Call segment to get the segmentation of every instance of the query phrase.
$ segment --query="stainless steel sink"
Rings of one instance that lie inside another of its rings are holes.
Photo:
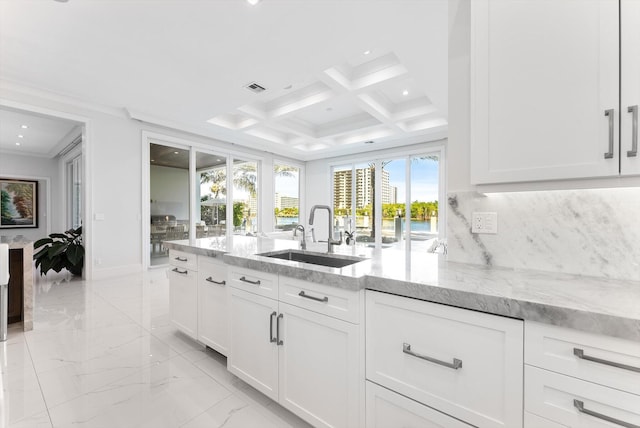
[[[258,254],[256,255],[267,257],[299,262],[336,268],[340,268],[365,260],[364,258],[349,256],[328,255],[328,254],[297,250],[284,250],[280,251]]]

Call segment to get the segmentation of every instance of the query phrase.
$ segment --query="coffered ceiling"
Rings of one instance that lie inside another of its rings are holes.
[[[415,143],[445,137],[447,129],[447,0],[263,0],[254,8],[243,0],[170,0],[146,1],[70,0],[66,3],[49,0],[8,0],[0,2],[0,79],[6,84],[16,84],[72,97],[90,103],[124,109],[132,118],[305,160]],[[257,92],[246,88],[254,83],[266,90]]]

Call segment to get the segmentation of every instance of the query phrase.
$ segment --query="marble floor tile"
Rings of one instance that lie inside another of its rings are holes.
[[[65,274],[53,274],[35,279],[34,331],[23,332],[20,325],[10,325],[8,341],[0,343],[0,428],[143,428],[212,427],[309,428],[308,424],[227,371],[225,357],[177,331],[170,322],[168,280],[164,269],[155,269],[144,273],[97,281],[84,281]]]
[[[214,427],[235,428],[293,428],[312,427],[290,413],[287,417],[289,420],[282,418],[275,412],[267,412],[258,405],[250,404],[236,395],[232,395],[213,406],[205,412],[185,424],[180,428],[210,428]]]
[[[228,390],[181,357],[177,356],[167,361],[141,370],[135,374],[83,395],[75,399],[49,409],[54,426],[97,427],[178,427],[231,394]]]
[[[0,426],[7,426],[33,416],[47,410],[45,402],[43,398],[37,377],[32,365],[25,365],[0,374]]]

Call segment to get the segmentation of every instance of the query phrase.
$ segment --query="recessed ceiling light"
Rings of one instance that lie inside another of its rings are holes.
[[[175,153],[176,155],[180,153],[178,151],[174,151],[174,155]]]
[[[286,86],[282,89],[288,90],[292,88],[292,84],[290,84]]]
[[[252,6],[254,6],[258,4],[261,0],[247,0],[247,3]]]
[[[367,50],[363,52],[364,55],[368,55],[372,52],[369,50]]]
[[[15,143],[16,146],[20,146],[22,144],[18,142]]]
[[[149,160],[152,162],[155,162],[155,160],[153,159]]]
[[[217,162],[220,162],[222,160],[220,159],[216,159]]]
[[[24,136],[20,134],[19,133],[18,138],[24,138]]]
[[[22,130],[23,129],[27,129],[29,127],[26,125],[21,125]]]
[[[402,93],[403,96],[407,96],[409,93],[409,91],[408,90],[404,90]]]

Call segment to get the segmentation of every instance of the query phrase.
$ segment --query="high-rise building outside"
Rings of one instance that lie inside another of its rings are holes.
[[[275,208],[279,209],[290,208],[299,208],[299,198],[295,197],[281,195],[277,192],[275,195]]]
[[[373,203],[373,198],[374,186],[372,172],[370,168],[360,168],[355,170],[355,200],[356,208],[363,208]],[[334,171],[334,208],[339,209],[351,207],[352,187],[352,170]],[[389,182],[389,172],[383,169],[382,172],[382,204],[395,203],[397,192],[397,188],[394,192],[392,187]]]

